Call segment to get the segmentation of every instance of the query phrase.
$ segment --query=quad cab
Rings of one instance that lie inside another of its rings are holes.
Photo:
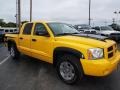
[[[67,24],[63,23],[52,22],[36,21],[38,22],[33,22],[25,23],[22,27],[19,33],[20,34],[6,34],[7,40],[7,45],[11,56],[16,60],[20,55],[20,53],[27,55],[52,64],[56,69],[59,76],[61,80],[68,84],[72,84],[76,82],[85,75],[98,76],[105,76],[111,74],[113,70],[115,70],[120,60],[120,54],[117,49],[117,43],[103,36],[94,35],[90,34],[81,34],[75,29],[71,27]]]

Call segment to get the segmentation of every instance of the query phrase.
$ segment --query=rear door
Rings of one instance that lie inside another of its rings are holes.
[[[24,26],[23,27],[25,28],[21,29],[21,31],[19,37],[19,48],[22,53],[29,55],[31,55],[30,46],[31,48],[31,35],[33,24],[34,23],[28,23]]]
[[[47,62],[50,62],[51,64],[52,60],[51,62],[52,58],[52,53],[53,49],[52,51],[53,47],[52,43],[53,45],[52,40],[52,39],[49,32],[48,31],[46,27],[43,23],[36,23],[34,28],[33,33],[31,40],[31,47],[32,55],[37,58],[43,60]],[[38,31],[42,32],[46,32],[49,34],[45,35],[40,34],[42,35],[40,35],[36,34]]]

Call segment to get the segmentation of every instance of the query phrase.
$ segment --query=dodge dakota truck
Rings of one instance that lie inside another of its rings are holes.
[[[112,73],[117,67],[120,60],[120,54],[117,49],[117,45],[115,41],[110,40],[106,37],[97,35],[87,34],[82,34],[75,29],[69,26],[68,24],[56,22],[55,22],[35,21],[34,22],[30,22],[23,24],[19,33],[20,34],[6,34],[8,50],[10,54],[13,59],[18,60],[17,58],[20,56],[20,53],[33,57],[39,60],[40,60],[53,64],[53,65],[56,69],[57,73],[61,80],[68,84],[73,84],[78,81],[85,75],[96,76],[100,77],[101,76],[106,76]]]

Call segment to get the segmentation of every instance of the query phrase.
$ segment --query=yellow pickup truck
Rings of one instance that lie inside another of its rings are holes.
[[[115,70],[118,65],[120,58],[120,54],[117,49],[117,43],[103,36],[94,35],[90,34],[83,34],[79,32],[70,25],[68,24],[56,22],[55,22],[35,21],[37,22],[29,22],[22,25],[21,29],[19,33],[20,34],[8,34],[6,35],[7,39],[8,49],[12,58],[17,60],[17,59],[20,55],[20,53],[30,56],[49,63],[53,64],[53,65],[56,69],[59,76],[61,80],[68,84],[72,84],[76,82],[85,75],[96,76],[105,76],[110,74],[114,70]]]

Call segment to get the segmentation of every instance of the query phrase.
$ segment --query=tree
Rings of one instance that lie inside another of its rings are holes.
[[[16,23],[10,22],[6,24],[6,27],[16,27]]]
[[[7,22],[9,23],[4,22],[4,19],[0,19],[0,26],[3,27],[16,27],[16,23],[12,22]],[[24,25],[22,24],[29,22],[27,21],[22,21],[21,24]]]
[[[4,19],[0,19],[0,26],[3,27],[16,27],[16,23],[12,22],[7,22],[9,23],[4,22]]]
[[[0,19],[0,26],[2,27],[6,25],[6,22],[5,24],[4,19]]]

